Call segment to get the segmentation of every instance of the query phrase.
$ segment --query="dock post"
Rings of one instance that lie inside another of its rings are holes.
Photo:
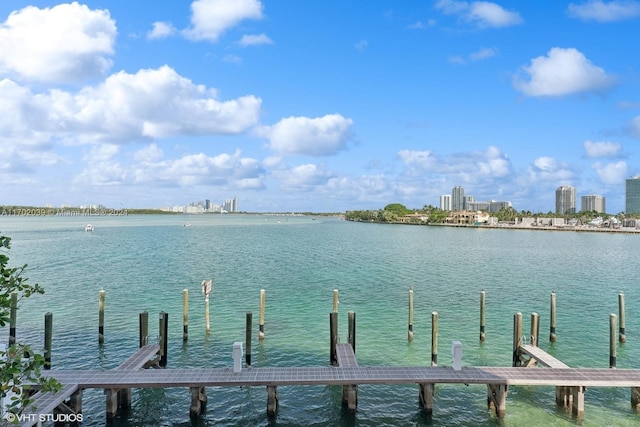
[[[625,324],[625,300],[624,293],[618,293],[619,316],[619,343],[626,343]]]
[[[438,312],[434,311],[432,314],[432,331],[431,346],[432,350],[431,355],[431,366],[437,366],[438,344]]]
[[[351,345],[355,355],[356,347],[356,313],[352,311],[348,311],[348,335],[347,342]]]
[[[338,295],[338,289],[334,289],[333,292],[333,312],[338,312],[338,306],[339,302]]]
[[[413,289],[409,289],[409,308],[408,329],[408,340],[411,341],[413,340],[413,328],[414,306],[414,293]]]
[[[531,315],[531,321],[530,330],[531,334],[530,339],[530,344],[533,346],[538,347],[539,339],[539,316],[537,313],[533,312]]]
[[[69,399],[68,407],[76,414],[78,414],[82,412],[82,395],[83,389],[79,389],[71,395]]]
[[[183,341],[188,341],[188,289],[184,289],[183,292]]]
[[[632,406],[635,411],[640,411],[640,387],[631,387],[631,402]]]
[[[98,339],[100,344],[104,343],[104,314],[105,296],[105,292],[102,288],[99,292],[99,335]]]
[[[18,295],[15,291],[11,293],[10,302],[10,319],[9,336],[9,340],[8,342],[9,346],[16,344],[16,336],[17,314],[17,305]]]
[[[265,335],[264,332],[264,328],[265,306],[265,300],[266,298],[264,289],[260,289],[260,298],[259,321],[259,340],[263,340]]]
[[[517,367],[521,366],[520,353],[520,347],[522,340],[522,312],[517,312],[514,316],[513,345],[512,366]]]
[[[484,342],[486,340],[485,325],[485,319],[486,297],[486,293],[484,289],[480,292],[480,335],[479,337],[481,342]]]
[[[560,406],[566,409],[570,408],[572,405],[572,396],[571,387],[565,386],[556,386],[555,397],[556,402],[557,406]]]
[[[571,387],[572,391],[572,414],[578,419],[582,419],[584,416],[584,394],[587,388],[583,386],[574,386],[576,387]]]
[[[168,348],[168,313],[164,312],[160,312],[159,317],[159,336],[160,356],[159,367],[166,367],[167,363],[168,355],[167,356]]]
[[[191,399],[190,414],[190,418],[194,419],[200,416],[202,412],[206,405],[207,399],[205,387],[190,387]]]
[[[106,398],[106,418],[109,420],[116,416],[118,411],[118,397],[119,393],[118,393],[117,389],[108,388],[104,390]]]
[[[617,315],[612,313],[610,316],[610,368],[616,368],[617,349],[616,344],[616,331]]]
[[[488,397],[487,401],[489,409],[494,409],[495,413],[498,418],[503,418],[506,414],[506,399],[508,388],[507,384],[487,384]]]
[[[336,351],[338,339],[338,312],[331,312],[330,315],[330,364],[333,366],[337,366],[338,362],[337,357],[337,353]]]
[[[142,346],[148,345],[148,312],[144,311],[139,314],[139,347],[144,347]]]
[[[419,394],[420,404],[426,414],[432,414],[433,410],[433,398],[435,390],[435,383],[419,383]]]
[[[267,393],[268,397],[267,408],[267,413],[269,416],[273,416],[277,413],[278,401],[277,386],[267,386]]]
[[[48,371],[51,367],[52,347],[52,313],[48,311],[45,315],[45,319],[44,321],[45,325],[44,342],[44,369]]]
[[[556,342],[556,292],[552,291],[550,299],[550,342]]]
[[[246,316],[245,339],[245,361],[246,367],[251,366],[251,347],[252,325],[252,312],[246,312]]]

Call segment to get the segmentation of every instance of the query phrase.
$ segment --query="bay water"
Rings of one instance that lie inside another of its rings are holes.
[[[430,365],[431,353],[431,312],[439,313],[439,365],[451,365],[450,347],[453,339],[463,342],[463,366],[511,366],[513,314],[522,311],[526,336],[532,311],[541,317],[540,347],[572,367],[609,367],[609,313],[618,313],[617,293],[625,292],[627,342],[618,346],[618,368],[640,368],[640,294],[637,283],[640,236],[623,234],[535,231],[353,223],[331,217],[247,215],[131,215],[83,217],[0,217],[0,233],[12,237],[11,266],[28,263],[27,276],[47,292],[22,301],[18,314],[18,340],[42,349],[44,313],[53,312],[53,369],[112,369],[138,349],[138,313],[149,311],[151,342],[157,342],[158,312],[169,312],[168,369],[180,367],[232,367],[232,345],[245,339],[245,312],[253,311],[252,367],[329,366],[329,320],[334,288],[339,290],[339,329],[341,342],[347,339],[347,312],[352,309],[357,315],[357,358],[360,365]],[[134,390],[132,410],[114,419],[112,425],[133,426],[273,425],[278,426],[537,426],[636,426],[640,417],[631,407],[629,388],[590,388],[585,395],[585,420],[578,422],[555,404],[554,387],[510,387],[505,418],[499,421],[487,408],[485,385],[437,385],[432,416],[423,415],[418,402],[418,386],[360,385],[355,415],[341,406],[341,386],[279,387],[279,408],[276,417],[266,417],[266,388],[207,388],[207,411],[197,420],[189,420],[190,391],[185,388]],[[97,426],[106,424],[103,390],[86,390],[83,395],[84,426]],[[211,301],[211,333],[206,336],[201,281],[213,278]],[[548,343],[550,292],[557,293],[557,343]],[[487,293],[486,342],[479,343],[479,296],[482,289]],[[98,345],[98,292],[105,289],[105,343]],[[189,289],[189,341],[182,341],[182,289]],[[260,289],[266,289],[265,340],[257,340]],[[414,288],[414,341],[407,342],[408,294]],[[6,342],[9,328],[0,329],[0,342]],[[89,221],[96,229],[92,232],[83,231]]]

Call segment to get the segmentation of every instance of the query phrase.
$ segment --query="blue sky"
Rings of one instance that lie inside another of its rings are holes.
[[[610,214],[624,211],[625,178],[640,174],[640,1],[464,1],[300,0],[90,1],[79,3],[3,0],[0,6],[0,203],[25,205],[102,204],[111,207],[162,207],[209,199],[216,204],[237,195],[241,211],[337,211],[380,208],[395,201],[412,208],[438,204],[439,196],[460,185],[478,200],[510,200],[517,210],[554,211],[556,187],[572,184],[580,195],[603,194]]]

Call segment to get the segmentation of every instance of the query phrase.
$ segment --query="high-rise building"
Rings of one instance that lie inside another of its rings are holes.
[[[640,213],[640,176],[635,176],[626,180],[625,213]]]
[[[557,188],[556,193],[556,213],[562,215],[576,213],[576,188],[569,186],[562,186]]]
[[[581,197],[581,211],[589,212],[594,211],[600,213],[606,213],[606,202],[605,197],[597,195],[587,195]]]
[[[444,211],[451,211],[451,195],[441,195],[440,198],[440,209]]]
[[[465,201],[464,188],[460,186],[457,186],[452,189],[451,204],[451,211],[461,211],[465,209]]]

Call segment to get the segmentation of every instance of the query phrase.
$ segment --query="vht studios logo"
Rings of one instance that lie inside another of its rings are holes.
[[[55,422],[66,423],[83,422],[83,415],[81,414],[20,414],[6,413],[3,418],[10,423],[15,423],[16,421],[20,423],[27,422]]]

